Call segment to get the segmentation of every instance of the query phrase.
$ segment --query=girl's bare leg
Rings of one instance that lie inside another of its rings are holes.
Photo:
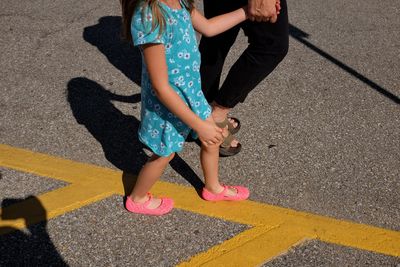
[[[209,191],[215,194],[222,192],[224,188],[222,186],[219,181],[219,149],[220,143],[209,145],[202,143],[201,146],[200,156],[201,164],[205,181],[205,188]],[[227,195],[234,195],[237,193],[235,189],[230,189],[227,191]],[[227,129],[224,130],[227,131]]]
[[[139,203],[143,203],[148,200],[147,194],[151,188],[157,181],[161,176],[170,160],[174,157],[175,153],[174,153],[166,157],[161,157],[153,154],[153,155],[143,167],[139,173],[136,183],[130,195],[131,199],[135,202]],[[161,199],[157,198],[153,198],[151,202],[148,207],[149,209],[153,209],[158,207],[161,203]]]
[[[205,181],[205,188],[209,191],[213,193],[220,193],[223,189],[219,181],[218,171],[219,167],[219,144],[213,145],[206,145],[202,143],[201,148],[200,156],[201,164]]]

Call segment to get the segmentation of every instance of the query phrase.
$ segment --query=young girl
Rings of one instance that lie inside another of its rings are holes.
[[[193,128],[201,142],[201,148],[200,157],[205,183],[202,193],[202,198],[209,201],[232,200],[243,200],[248,198],[249,192],[247,188],[239,186],[226,186],[219,183],[218,171],[219,147],[226,135],[226,130],[217,127],[211,115],[211,109],[202,92],[199,70],[200,66],[200,58],[194,29],[206,36],[212,36],[222,32],[238,24],[246,19],[246,13],[244,8],[210,19],[205,19],[193,5],[193,0],[135,0],[121,0],[123,15],[124,36],[140,48],[143,60],[141,89],[141,125],[139,131],[139,140],[152,150],[153,154],[141,170],[131,194],[126,198],[125,207],[129,212],[153,215],[160,215],[168,213],[173,207],[173,201],[169,198],[153,198],[149,191],[162,174],[167,165],[177,152],[181,151],[186,138]]]

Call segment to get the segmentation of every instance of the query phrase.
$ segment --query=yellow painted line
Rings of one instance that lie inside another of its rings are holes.
[[[87,182],[95,180],[97,176],[102,176],[109,174],[115,174],[115,171],[107,168],[81,163],[61,158],[13,147],[6,145],[0,144],[0,166],[6,167],[17,170],[51,178],[71,183],[76,183]]]
[[[240,258],[244,253],[246,261],[252,262],[244,266],[252,266],[268,260],[278,255],[304,239],[316,239],[331,243],[377,252],[393,256],[400,257],[400,232],[332,218],[251,201],[236,203],[221,202],[213,203],[201,200],[193,188],[165,182],[158,182],[151,191],[158,195],[166,195],[174,198],[177,208],[200,214],[247,225],[254,227],[225,242],[190,259],[194,265],[218,264],[234,257]],[[71,185],[39,196],[40,201],[43,202],[49,218],[53,218],[67,212],[84,206],[114,194],[124,194],[123,176],[121,172],[109,169],[15,148],[5,145],[0,145],[0,166],[6,167],[58,179],[71,183]],[[22,228],[21,220],[15,222],[5,221],[0,221],[0,226],[5,225]],[[59,197],[60,193],[64,194],[62,201]],[[16,207],[10,206],[10,210]]]
[[[240,267],[245,266],[258,266],[263,263],[286,252],[289,248],[294,246],[306,239],[298,230],[294,231],[294,229],[290,227],[286,229],[279,227],[272,228],[259,226],[243,232],[229,240],[206,251],[197,255],[189,260],[178,265],[179,267],[194,266],[208,266],[212,267],[221,266],[225,267],[236,266]]]
[[[234,203],[227,202],[213,203],[203,201],[198,197],[194,189],[169,183],[161,182],[163,183],[157,183],[153,191],[158,195],[166,194],[173,197],[176,203],[177,208],[204,215],[243,224],[255,226],[264,226],[273,227],[279,224],[284,230],[287,225],[301,232],[304,237],[316,239],[327,242],[381,253],[393,256],[400,256],[400,232],[362,224],[332,218],[270,205],[251,201],[238,202]]]
[[[311,235],[315,235],[317,239],[326,242],[344,246],[348,246],[356,248],[399,257],[400,255],[400,232],[376,227],[339,220],[326,220],[322,222],[321,218],[317,218],[308,221],[300,219],[296,223],[298,226],[304,229]]]
[[[30,224],[36,223],[59,216],[108,197],[114,193],[114,191],[108,191],[102,186],[97,186],[95,182],[88,187],[83,187],[80,185],[71,185],[52,191],[48,192],[37,197],[43,207],[43,210],[38,210],[37,204],[37,200],[28,199],[26,200],[4,208],[0,210],[0,218],[4,213],[10,218],[20,218],[22,215],[29,219]],[[21,229],[26,227],[25,220],[18,219],[16,220],[0,220],[0,235],[10,232],[14,230]]]

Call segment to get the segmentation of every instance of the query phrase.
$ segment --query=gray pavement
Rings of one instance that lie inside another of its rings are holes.
[[[57,180],[45,177],[41,177],[34,175],[21,172],[0,167],[0,172],[1,176],[0,183],[1,192],[0,199],[1,207],[5,207],[9,204],[12,204],[19,200],[24,199],[30,196],[40,195],[40,194],[60,188],[67,185],[67,183]],[[10,201],[10,199],[14,199],[16,201]]]
[[[390,266],[398,266],[399,262],[399,259],[394,257],[389,257],[375,253],[368,252],[361,250],[353,249],[336,245],[315,241],[311,241],[293,248],[286,254],[271,261],[263,265],[263,267],[311,266]]]
[[[247,100],[232,112],[243,121],[239,137],[244,150],[235,157],[221,159],[221,175],[224,183],[247,185],[251,191],[251,200],[400,231],[400,30],[400,1],[299,1],[289,0],[291,33],[289,54],[277,69],[251,93]],[[136,174],[146,157],[143,147],[136,138],[140,111],[140,89],[138,85],[141,64],[138,52],[119,41],[119,1],[19,1],[3,0],[0,4],[0,48],[2,52],[0,59],[0,143]],[[72,266],[94,265],[171,266],[235,235],[247,227],[177,210],[163,219],[137,217],[123,212],[117,196],[35,226],[41,234],[44,246],[55,251],[50,255],[57,264],[61,260]],[[393,266],[400,263],[400,259],[314,241],[299,246],[287,254],[271,262],[265,266]],[[11,170],[0,169],[3,178],[0,182],[0,200],[18,198],[51,190],[62,185],[45,178],[22,174]],[[199,149],[195,143],[188,143],[163,176],[163,180],[188,185],[201,174],[198,158]],[[241,33],[228,58],[224,74],[246,46],[246,39]],[[16,240],[30,241],[22,231],[0,239],[0,253],[7,251],[4,246]],[[174,243],[171,251],[166,251],[165,239]],[[210,231],[210,225],[215,226],[215,234]]]

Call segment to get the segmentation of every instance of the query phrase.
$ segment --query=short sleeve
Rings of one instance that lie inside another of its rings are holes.
[[[137,8],[134,13],[131,24],[131,31],[133,42],[135,46],[141,45],[149,43],[164,43],[163,36],[159,32],[160,28],[158,24],[152,31],[152,24],[153,18],[151,8],[147,6],[141,6]]]

